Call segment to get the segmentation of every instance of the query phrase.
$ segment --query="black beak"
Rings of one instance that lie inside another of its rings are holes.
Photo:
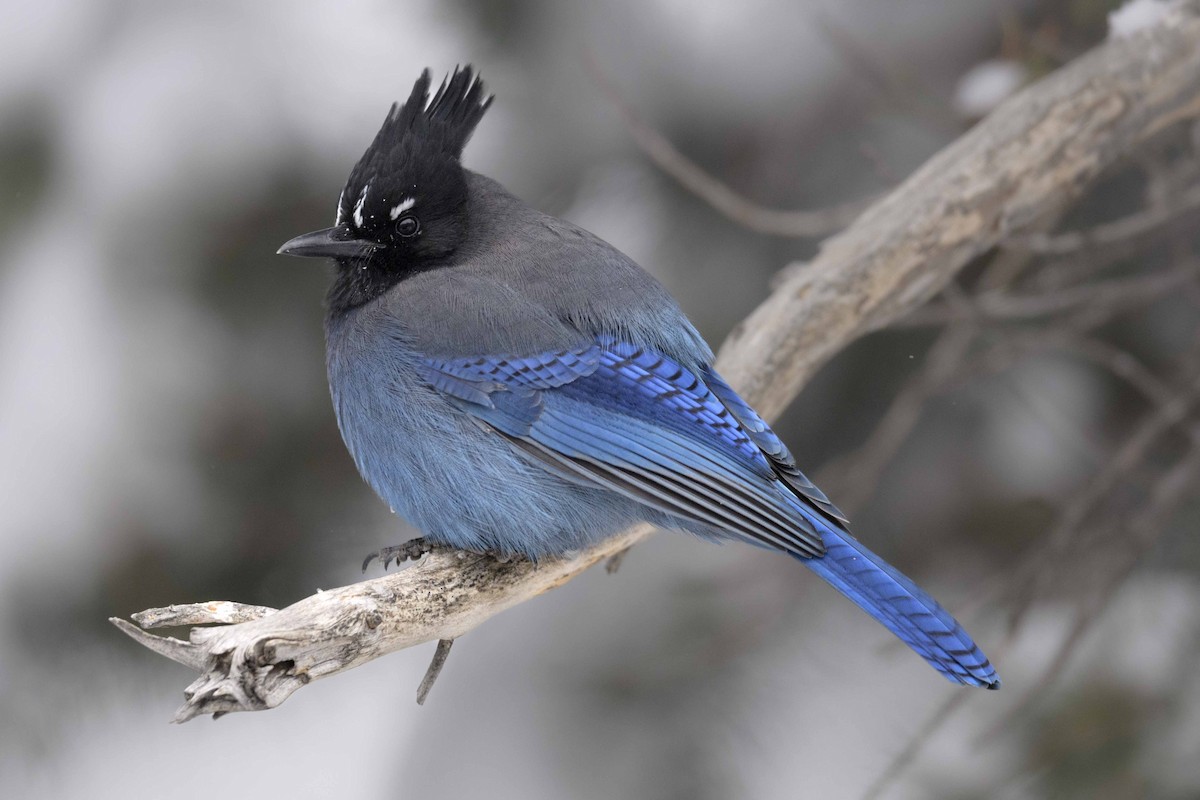
[[[353,238],[349,230],[343,226],[338,226],[300,235],[286,242],[276,253],[280,254],[307,257],[353,258],[365,255],[374,249],[383,248],[382,244]]]

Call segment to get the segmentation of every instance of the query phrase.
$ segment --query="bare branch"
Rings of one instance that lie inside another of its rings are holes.
[[[1013,320],[1043,317],[1074,309],[1103,307],[1118,310],[1148,304],[1188,284],[1200,281],[1200,261],[1193,260],[1172,268],[1133,277],[1092,283],[1055,290],[1021,294],[1004,291],[990,291],[974,296],[969,310],[932,305],[917,311],[897,323],[897,327],[917,327],[943,324],[954,321],[962,321],[966,315],[979,315],[994,320]]]
[[[1179,460],[1154,487],[1154,491],[1146,508],[1130,522],[1124,532],[1129,532],[1128,547],[1120,564],[1099,585],[1095,586],[1079,601],[1072,627],[1059,645],[1039,680],[1025,691],[1011,708],[981,736],[981,740],[989,739],[1028,711],[1035,700],[1043,695],[1061,675],[1078,645],[1111,604],[1121,586],[1133,572],[1141,557],[1155,544],[1166,529],[1167,518],[1183,502],[1193,495],[1200,472],[1200,447],[1193,446],[1185,457]]]
[[[208,653],[200,646],[171,637],[161,637],[149,633],[121,618],[111,617],[109,621],[136,641],[151,650],[175,662],[202,672],[208,668]]]
[[[933,159],[826,245],[812,263],[791,273],[727,341],[717,366],[769,418],[776,417],[818,367],[857,337],[908,313],[944,287],[960,268],[1007,236],[1035,232],[1038,222],[1079,195],[1108,166],[1167,125],[1200,116],[1200,19],[1195,1],[1173,11],[1162,25],[1106,44],[1002,105],[995,113]],[[118,619],[113,622],[139,642],[203,673],[185,692],[186,701],[175,719],[183,721],[198,715],[273,708],[310,681],[348,669],[387,653],[426,642],[456,639],[491,617],[555,587],[646,537],[651,529],[641,525],[584,551],[534,564],[455,552],[433,552],[399,573],[316,594],[283,609],[234,624],[192,630],[188,641],[158,638]],[[151,612],[152,619],[190,619],[186,612]]]
[[[1173,389],[1124,351],[1069,329],[1045,331],[1005,341],[995,349],[1032,351],[1054,347],[1067,348],[1132,382],[1154,406],[1120,449],[1106,459],[1103,468],[1066,508],[1048,539],[1065,550],[1071,542],[1063,538],[1080,534],[1086,514],[1123,479],[1127,478],[1143,461],[1146,448],[1171,425],[1181,425],[1200,394],[1200,348],[1195,348],[1184,361],[1182,387]],[[1055,681],[1081,641],[1136,565],[1138,558],[1162,535],[1165,518],[1185,497],[1183,490],[1200,465],[1200,425],[1186,425],[1184,433],[1191,443],[1191,451],[1154,486],[1147,510],[1130,522],[1106,518],[1093,528],[1093,534],[1082,547],[1093,547],[1093,540],[1112,537],[1112,533],[1132,532],[1132,547],[1122,548],[1123,539],[1110,547],[1123,550],[1118,568],[1093,586],[1079,604],[1075,621],[1034,688],[1023,693],[1014,707],[981,738],[985,739],[1004,727]],[[989,649],[995,662],[1000,663],[1015,642],[1020,616],[1037,599],[1039,588],[1034,586],[1041,576],[1062,575],[1062,561],[1048,555],[1046,539],[1041,539],[1021,561],[1018,570],[1004,573],[1000,587],[981,592],[965,615],[973,615],[980,608],[999,606],[1001,596],[1015,596],[1009,633]],[[928,719],[897,754],[871,786],[864,798],[879,797],[916,759],[922,747],[971,695],[957,695]],[[988,368],[1001,369],[1013,360],[982,357]]]
[[[957,323],[946,327],[927,353],[922,369],[898,392],[865,444],[823,471],[823,477],[832,473],[840,508],[851,516],[874,494],[884,471],[906,441],[920,420],[927,401],[944,387],[948,378],[959,370],[971,347],[977,331],[969,324]]]
[[[1200,399],[1200,380],[1193,374],[1192,383],[1168,402],[1152,410],[1084,488],[1070,502],[1022,575],[1014,577],[1010,585],[1015,601],[1009,624],[1010,630],[1015,631],[1034,602],[1056,578],[1061,557],[1070,551],[1072,543],[1083,529],[1083,523],[1094,507],[1114,490],[1117,485],[1142,463],[1145,453],[1161,434],[1184,419]]]
[[[794,272],[732,335],[722,350],[725,372],[769,416],[778,415],[817,366],[861,333],[886,326],[936,294],[967,263],[1011,236],[1029,233],[1037,221],[1079,197],[1104,169],[1168,126],[1200,116],[1200,24],[1194,2],[1174,7],[1160,26],[1105,43],[1059,71],[1014,95],[972,130],[938,154],[841,233],[826,241],[816,258]]]
[[[1036,234],[1026,237],[1009,239],[1004,246],[1016,249],[1025,249],[1040,255],[1064,256],[1078,252],[1111,247],[1142,239],[1180,221],[1193,222],[1200,209],[1200,184],[1191,188],[1169,202],[1147,208],[1129,216],[1088,230],[1054,234]]]
[[[679,151],[667,138],[643,121],[623,99],[594,62],[589,59],[589,68],[604,93],[619,112],[636,145],[656,166],[725,217],[749,230],[768,235],[806,238],[826,235],[843,228],[862,212],[870,200],[853,201],[826,209],[808,210],[781,210],[763,206],[738,193],[706,171]]]
[[[585,552],[534,564],[524,559],[503,562],[486,555],[434,550],[408,569],[349,586],[318,593],[267,616],[233,625],[192,629],[189,642],[149,634],[120,619],[112,620],[121,630],[153,650],[205,673],[184,691],[187,700],[174,719],[180,723],[201,714],[273,708],[310,681],[354,667],[385,654],[430,641],[455,639],[498,613],[556,587],[595,564],[650,534],[651,528],[641,524]],[[166,616],[164,609],[145,612],[154,617]]]
[[[892,107],[920,123],[943,132],[961,130],[963,122],[945,103],[939,102],[929,89],[917,81],[918,76],[905,74],[894,66],[883,62],[820,4],[813,4],[806,9],[810,18],[821,33],[824,40],[845,63],[852,74],[874,89],[877,94]]]
[[[417,705],[423,705],[445,664],[453,644],[454,639],[440,639],[433,657],[425,675],[418,688],[417,695]]]
[[[979,694],[960,692],[948,696],[921,725],[904,746],[891,760],[880,774],[874,779],[861,796],[862,800],[877,800],[903,772],[916,760],[924,743],[946,723],[972,697]]]
[[[277,609],[228,601],[209,601],[211,602],[172,605],[164,608],[151,609],[132,615],[133,620],[144,629],[151,629],[178,626],[220,624],[234,624],[264,617],[274,613]]]

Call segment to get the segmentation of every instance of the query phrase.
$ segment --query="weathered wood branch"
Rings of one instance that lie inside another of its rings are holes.
[[[1168,126],[1200,117],[1200,0],[1176,4],[1162,23],[1128,37],[1112,40],[1016,96],[936,156],[824,246],[813,262],[791,268],[771,296],[738,327],[722,349],[718,367],[768,418],[777,416],[819,366],[861,334],[881,327],[924,303],[974,258],[1009,238],[1036,232],[1039,218],[1060,210],[1087,189],[1102,171]],[[457,639],[494,615],[559,586],[600,561],[620,553],[651,532],[642,525],[580,553],[534,565],[525,561],[501,562],[471,553],[435,552],[401,572],[313,595],[281,610],[219,602],[146,611],[135,617],[141,628],[118,618],[111,621],[142,644],[200,672],[175,718],[272,708],[309,682],[414,644]],[[220,623],[217,627],[192,629],[189,641],[152,635],[144,627]]]
[[[722,373],[750,398],[765,417],[780,414],[815,369],[861,333],[882,327],[927,301],[969,261],[1007,239],[1035,232],[1034,222],[1077,199],[1102,171],[1162,129],[1200,115],[1200,3],[1177,3],[1158,25],[1128,37],[1111,40],[1009,99],[976,127],[929,160],[896,189],[865,211],[848,229],[826,241],[814,261],[789,268],[787,278],[733,333],[721,351]]]

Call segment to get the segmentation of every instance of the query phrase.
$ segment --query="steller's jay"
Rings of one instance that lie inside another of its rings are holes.
[[[393,105],[378,134],[352,171],[339,199],[334,227],[292,238],[279,253],[332,258],[337,266],[325,317],[328,374],[339,427],[359,470],[378,494],[436,545],[535,559],[583,547],[641,521],[718,540],[738,540],[793,556],[857,604],[953,682],[996,689],[1001,681],[985,656],[959,624],[926,593],[850,535],[844,515],[798,469],[786,445],[712,368],[712,351],[659,283],[613,246],[570,223],[535,211],[488,178],[464,169],[461,151],[492,100],[470,67],[456,71],[429,101],[430,73],[422,73],[406,103]],[[385,558],[406,552],[403,546],[380,551]]]

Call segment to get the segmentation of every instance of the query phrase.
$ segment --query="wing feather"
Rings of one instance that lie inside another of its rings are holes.
[[[603,336],[592,346],[521,357],[501,355],[451,359],[427,358],[424,363],[428,384],[506,438],[520,451],[566,479],[589,485],[599,485],[665,513],[759,545],[809,557],[825,553],[821,535],[805,514],[804,501],[829,504],[815,487],[794,495],[789,473],[780,471],[791,455],[744,401],[734,405],[722,394],[737,397],[717,376],[718,388],[666,356]]]
[[[829,516],[843,523],[849,522],[844,513],[834,505],[822,491],[798,469],[794,457],[785,444],[751,406],[747,403],[710,366],[705,373],[705,381],[710,389],[739,421],[752,440],[770,460],[776,472],[792,489],[808,499]]]

